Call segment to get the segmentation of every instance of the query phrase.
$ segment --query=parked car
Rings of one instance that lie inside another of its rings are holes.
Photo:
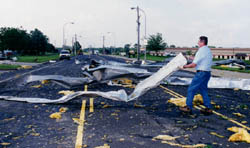
[[[70,52],[67,50],[62,50],[59,55],[59,60],[66,59],[70,60]]]
[[[13,54],[14,53],[10,50],[4,50],[4,55],[6,59],[10,60],[12,58]]]
[[[5,60],[5,56],[3,52],[1,50],[0,52],[0,60]]]

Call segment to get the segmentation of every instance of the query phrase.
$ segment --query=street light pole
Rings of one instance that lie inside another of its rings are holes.
[[[105,36],[103,34],[103,56],[105,53]]]
[[[62,48],[65,49],[65,28],[67,24],[74,24],[74,22],[68,22],[64,24],[63,27],[63,43]]]
[[[140,19],[139,8],[137,5],[137,25],[138,25],[137,29],[138,35],[137,48],[137,61],[141,60],[140,59]]]
[[[139,62],[140,58],[140,11],[142,11],[144,13],[145,17],[145,39],[146,37],[146,15],[144,11],[137,6],[138,7],[134,7],[130,8],[133,10],[136,9],[137,11],[137,34],[138,34],[137,38],[138,36],[137,41],[137,59]]]

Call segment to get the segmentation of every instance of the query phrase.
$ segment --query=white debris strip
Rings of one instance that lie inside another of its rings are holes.
[[[110,99],[117,101],[124,101],[126,102],[131,101],[139,97],[145,93],[149,90],[158,86],[162,80],[166,79],[165,78],[170,76],[171,74],[179,69],[179,67],[184,66],[187,62],[186,58],[181,54],[181,53],[177,56],[166,65],[165,65],[158,71],[149,77],[140,82],[136,87],[132,93],[128,96],[125,90],[111,91],[107,92],[91,91],[79,91],[69,95],[64,96],[56,100],[52,100],[43,98],[24,98],[9,96],[0,96],[1,99],[13,101],[20,101],[32,103],[63,103],[75,98],[79,96],[92,95],[101,96],[105,98]]]

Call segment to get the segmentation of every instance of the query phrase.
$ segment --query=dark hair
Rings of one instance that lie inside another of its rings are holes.
[[[204,43],[206,46],[208,43],[208,38],[205,36],[201,36],[200,39],[200,41]]]

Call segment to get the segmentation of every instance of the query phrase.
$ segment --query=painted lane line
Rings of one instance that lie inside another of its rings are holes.
[[[76,141],[75,146],[75,148],[82,148],[84,129],[85,117],[85,116],[86,100],[83,100],[82,103],[81,111],[80,116],[80,122],[78,126],[77,133]]]
[[[94,112],[94,98],[90,98],[90,105],[89,112],[92,113]]]

